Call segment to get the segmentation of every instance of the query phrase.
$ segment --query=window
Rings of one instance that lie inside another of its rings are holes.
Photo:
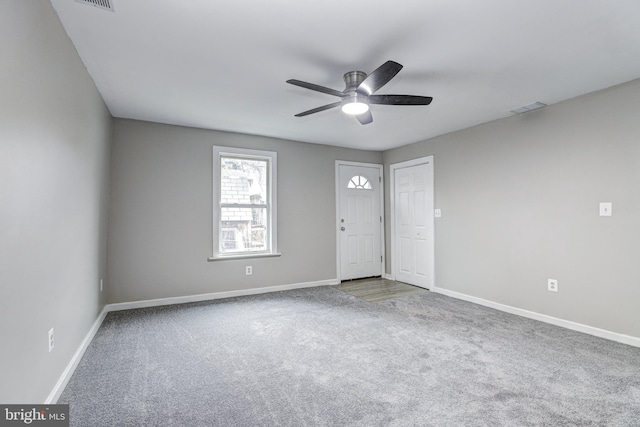
[[[272,152],[226,147],[214,147],[213,170],[214,205],[213,226],[213,260],[243,257],[278,256],[276,228],[277,223],[276,192],[277,153]]]
[[[347,186],[347,188],[352,189],[364,189],[369,190],[373,189],[370,183],[366,177],[357,175],[358,176],[353,176],[350,180]]]

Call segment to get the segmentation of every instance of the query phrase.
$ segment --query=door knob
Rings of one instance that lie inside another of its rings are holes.
[[[341,231],[345,231],[345,227],[341,227]]]

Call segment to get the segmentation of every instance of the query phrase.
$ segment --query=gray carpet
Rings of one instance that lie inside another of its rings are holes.
[[[640,349],[593,337],[432,293],[369,304],[330,286],[215,301],[109,313],[58,402],[70,404],[71,426],[507,426],[640,426]]]

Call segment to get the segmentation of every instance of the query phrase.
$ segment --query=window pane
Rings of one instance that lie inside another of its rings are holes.
[[[349,182],[347,188],[352,189],[365,189],[369,190],[373,188],[372,187],[370,183],[365,176],[353,176]]]
[[[263,251],[268,251],[267,212],[267,208],[244,208],[222,207],[221,214],[220,253],[246,252]]]
[[[220,202],[223,204],[267,204],[267,160],[246,159],[229,157],[221,157],[221,198]]]

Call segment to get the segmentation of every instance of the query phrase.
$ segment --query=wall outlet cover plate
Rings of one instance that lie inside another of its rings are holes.
[[[600,216],[612,216],[612,202],[601,202],[599,206],[599,212]]]

